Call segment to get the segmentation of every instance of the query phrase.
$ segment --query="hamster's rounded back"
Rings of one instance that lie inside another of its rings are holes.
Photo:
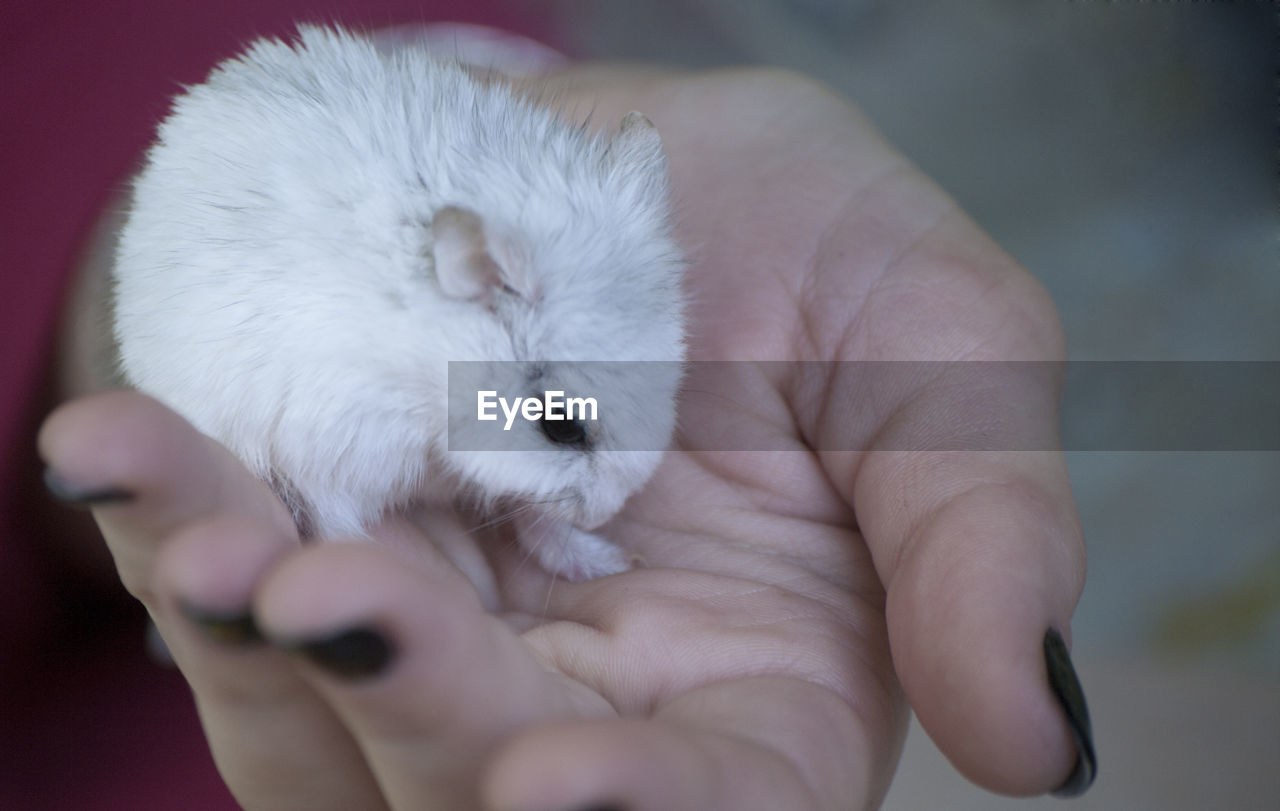
[[[322,534],[357,534],[382,511],[435,487],[472,487],[485,496],[548,499],[610,489],[609,503],[641,484],[652,464],[578,463],[610,448],[561,448],[498,466],[447,452],[447,387],[449,361],[527,363],[529,385],[547,362],[683,360],[682,257],[670,235],[665,160],[654,127],[630,116],[622,132],[608,139],[567,123],[498,82],[480,81],[458,66],[414,47],[383,53],[365,38],[341,30],[301,27],[297,43],[261,40],[177,98],[135,183],[132,208],[118,247],[115,275],[115,326],[124,377],[177,410],[287,494]],[[658,403],[651,429],[670,434],[675,405]],[[583,504],[572,515],[600,515],[605,508]],[[617,487],[594,487],[589,479],[612,476]],[[657,388],[673,394],[678,373]]]

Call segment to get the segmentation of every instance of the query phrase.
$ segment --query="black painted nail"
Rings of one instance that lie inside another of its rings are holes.
[[[1045,635],[1043,645],[1050,689],[1064,712],[1078,754],[1075,768],[1065,782],[1052,792],[1053,796],[1067,798],[1082,795],[1092,784],[1096,775],[1097,766],[1090,719],[1083,691],[1062,637],[1056,630],[1050,628]]]
[[[316,665],[339,677],[354,681],[374,677],[385,671],[394,657],[395,652],[389,640],[382,633],[366,627],[357,627],[320,638],[277,642],[281,647],[300,654]]]
[[[99,488],[83,489],[70,485],[57,473],[52,469],[46,467],[43,477],[46,488],[53,497],[70,506],[87,507],[128,502],[134,498],[134,494],[122,489],[108,486]]]
[[[263,639],[252,614],[249,610],[231,611],[215,611],[201,608],[181,601],[178,606],[185,617],[200,628],[202,632],[215,641],[228,645],[245,646],[260,643]]]

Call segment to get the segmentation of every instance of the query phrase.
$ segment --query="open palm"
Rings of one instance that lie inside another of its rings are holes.
[[[538,82],[559,103],[607,122],[640,108],[656,123],[669,153],[682,242],[691,252],[691,370],[682,395],[678,442],[646,489],[604,531],[644,561],[629,573],[579,584],[554,581],[526,560],[501,527],[469,527],[453,515],[423,514],[391,518],[378,529],[383,544],[299,546],[281,504],[223,450],[152,401],[121,392],[75,402],[53,415],[41,436],[46,458],[65,480],[89,488],[110,484],[136,496],[94,510],[128,588],[146,603],[194,690],[221,771],[245,808],[439,808],[817,809],[873,807],[886,789],[905,735],[906,696],[940,746],[968,776],[997,790],[1034,794],[1061,783],[1076,753],[1046,684],[1040,644],[1047,627],[1066,629],[1083,577],[1083,548],[1060,453],[1016,450],[1012,441],[966,450],[925,450],[991,424],[1052,443],[1056,394],[1051,376],[1017,391],[1017,409],[957,408],[933,377],[867,392],[863,361],[1056,360],[1062,353],[1055,314],[1040,289],[838,98],[809,81],[774,71],[740,71],[688,76],[580,68]],[[209,638],[192,616],[223,630],[248,608],[271,645],[226,645]],[[382,668],[333,668],[369,631],[384,642]]]

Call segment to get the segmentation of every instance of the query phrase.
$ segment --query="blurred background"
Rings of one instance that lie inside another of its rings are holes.
[[[1072,361],[1280,361],[1280,82],[1280,4],[1270,2],[959,0],[542,0],[559,26],[562,45],[576,56],[642,59],[696,67],[749,63],[787,66],[821,78],[851,96],[901,149],[946,189],[1049,289],[1061,311]],[[1101,765],[1097,785],[1071,807],[1086,809],[1276,809],[1280,799],[1280,451],[1271,450],[1069,452],[1069,465],[1089,544],[1088,582],[1073,624],[1075,660],[1090,701]],[[915,726],[886,809],[994,809],[1057,806],[1058,800],[1015,801],[984,794],[956,775]],[[1097,376],[1085,374],[1067,391],[1063,429],[1071,436],[1090,436],[1117,406]],[[1160,421],[1178,405],[1179,390],[1165,387],[1122,401],[1130,419]],[[1272,399],[1266,413],[1245,413],[1259,424],[1280,424]],[[1274,385],[1275,367],[1257,367]]]

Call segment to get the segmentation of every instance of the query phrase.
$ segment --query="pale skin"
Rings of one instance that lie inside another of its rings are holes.
[[[128,489],[136,499],[93,509],[126,588],[146,605],[193,690],[220,771],[245,809],[473,809],[546,811],[608,805],[639,811],[695,809],[838,809],[875,807],[888,787],[905,735],[908,700],[939,747],[967,777],[995,791],[1036,795],[1062,784],[1077,758],[1066,724],[1047,687],[1040,641],[1049,626],[1066,633],[1085,575],[1083,543],[1062,454],[1051,451],[818,451],[967,416],[930,410],[927,386],[867,415],[839,398],[841,366],[824,365],[825,380],[779,363],[758,369],[751,398],[682,414],[678,448],[606,531],[644,561],[632,572],[585,583],[552,582],[498,529],[469,530],[449,514],[393,515],[376,530],[383,543],[301,546],[284,507],[228,453],[153,400],[121,391],[77,398],[51,415],[39,436],[42,455],[71,485]],[[668,151],[678,208],[677,235],[692,251],[690,353],[695,360],[1059,359],[1064,352],[1055,310],[1042,289],[930,183],[882,141],[846,100],[805,79],[769,69],[690,74],[580,67],[535,82],[569,111],[588,111],[605,128],[641,109],[658,128]],[[377,628],[398,650],[385,672],[359,681],[345,680],[272,643],[325,636],[357,626]],[[177,609],[180,601],[223,613],[250,608],[268,644],[234,646],[212,640]],[[696,452],[730,413],[768,450]],[[1057,383],[1049,380],[1026,419],[1053,434]],[[714,386],[695,372],[686,387],[696,394]]]

